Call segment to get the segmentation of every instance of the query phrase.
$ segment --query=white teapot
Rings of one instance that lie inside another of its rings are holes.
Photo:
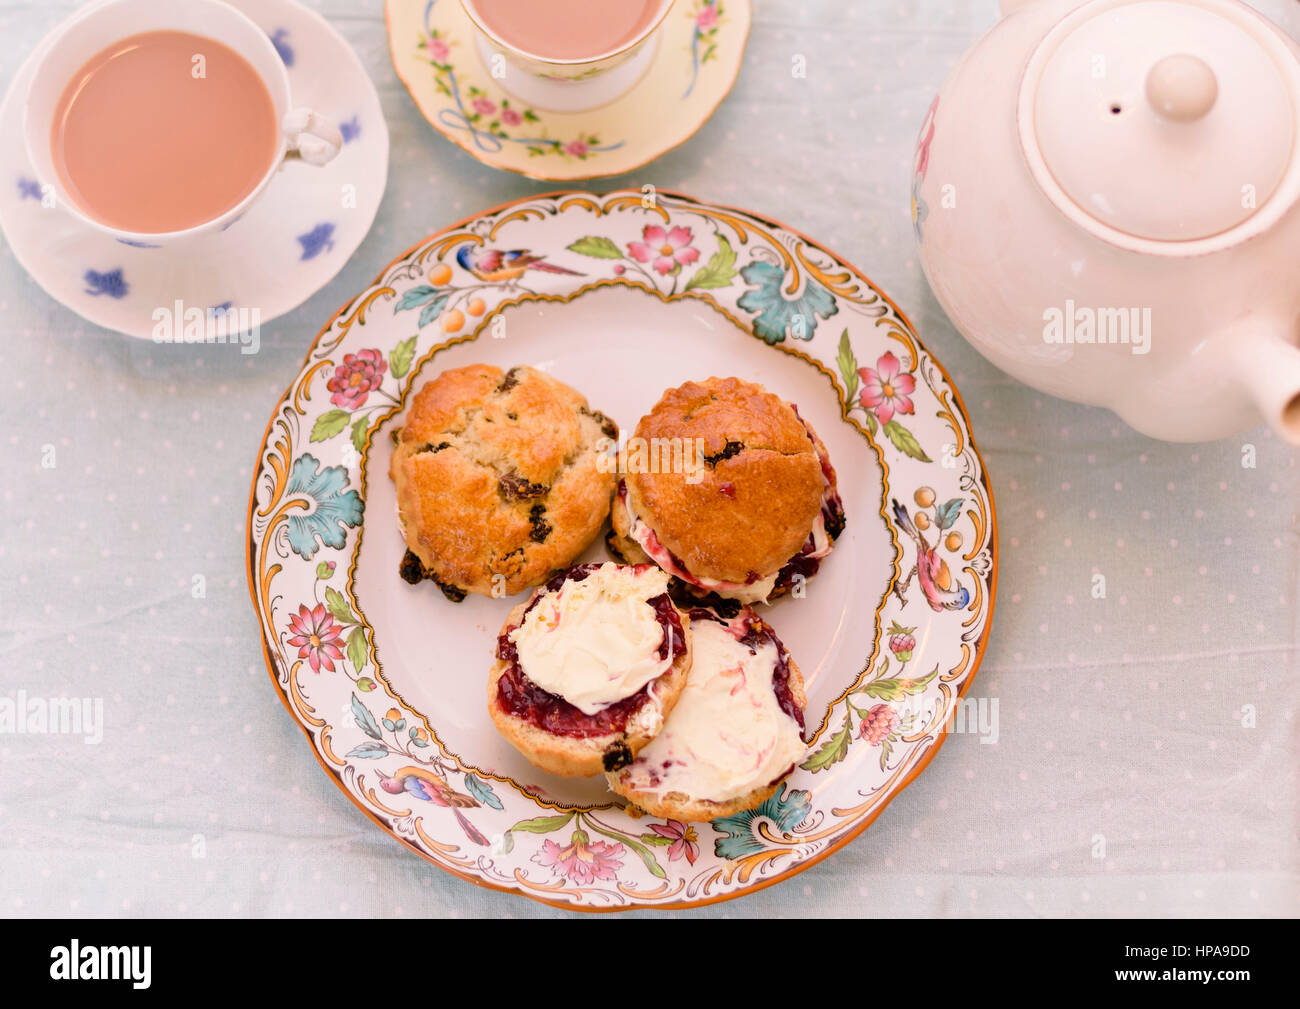
[[[1234,0],[1003,0],[1004,19],[956,65],[930,110],[917,149],[912,203],[921,259],[934,292],[958,329],[991,361],[1031,386],[1068,399],[1110,407],[1137,430],[1161,439],[1188,441],[1225,437],[1267,420],[1287,441],[1300,442],[1300,47],[1257,11]]]

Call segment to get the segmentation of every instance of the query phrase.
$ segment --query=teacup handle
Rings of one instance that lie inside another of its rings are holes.
[[[281,125],[286,138],[287,148],[286,157],[296,157],[312,165],[323,166],[335,158],[343,146],[343,136],[337,125],[329,118],[308,108],[300,107],[285,114]]]

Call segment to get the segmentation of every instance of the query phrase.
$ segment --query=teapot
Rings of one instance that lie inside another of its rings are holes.
[[[1003,19],[957,63],[929,110],[916,151],[911,203],[922,265],[936,297],[960,332],[991,361],[1020,380],[1051,395],[1111,409],[1138,431],[1168,441],[1200,441],[1230,436],[1266,420],[1289,443],[1300,443],[1300,49],[1266,17],[1237,0],[1002,0]]]

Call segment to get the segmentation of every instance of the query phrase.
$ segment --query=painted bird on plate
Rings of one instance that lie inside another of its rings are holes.
[[[939,555],[938,546],[931,547],[904,507],[896,499],[892,499],[894,517],[900,528],[915,542],[917,551],[917,563],[898,586],[893,589],[900,601],[904,601],[903,594],[913,577],[917,577],[924,596],[931,608],[937,611],[965,609],[970,599],[968,590],[955,581],[946,561]]]
[[[453,790],[443,777],[427,769],[413,766],[399,768],[391,777],[379,771],[381,789],[393,795],[408,793],[436,805],[451,809],[462,829],[471,840],[483,846],[491,844],[487,838],[471,824],[461,812],[461,808],[477,807],[481,804],[473,797]]]
[[[529,270],[565,275],[582,276],[579,272],[547,263],[542,256],[536,255],[527,250],[505,250],[476,247],[472,244],[463,244],[456,254],[457,262],[482,282],[514,284]]]

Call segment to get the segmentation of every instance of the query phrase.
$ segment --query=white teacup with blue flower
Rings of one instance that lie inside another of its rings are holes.
[[[124,243],[151,247],[177,245],[229,228],[263,192],[287,157],[321,166],[336,156],[344,141],[337,127],[323,116],[292,104],[288,75],[272,39],[243,13],[220,0],[105,0],[82,9],[50,37],[38,52],[23,111],[26,151],[41,182],[42,199]]]

